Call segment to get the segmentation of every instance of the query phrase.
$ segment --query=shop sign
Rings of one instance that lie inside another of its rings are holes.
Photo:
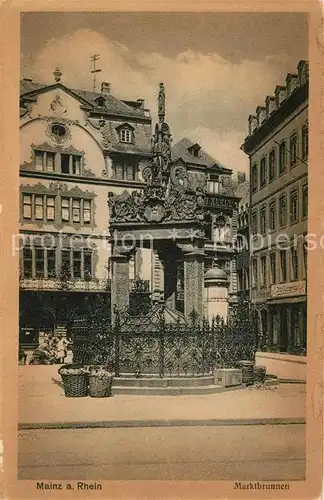
[[[270,292],[268,288],[263,288],[265,289],[256,290],[252,290],[251,293],[251,297],[252,301],[263,301],[270,297]]]
[[[55,336],[58,335],[66,336],[67,334],[67,326],[65,325],[60,324],[56,324],[54,327],[54,334]]]
[[[217,195],[214,196],[207,196],[206,202],[206,206],[208,207],[219,208],[224,208],[231,209],[236,208],[238,202],[234,199]]]
[[[271,297],[277,297],[296,296],[305,295],[306,293],[306,281],[300,281],[296,282],[286,283],[274,285],[271,286]]]

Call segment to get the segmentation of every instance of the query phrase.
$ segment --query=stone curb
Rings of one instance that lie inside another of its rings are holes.
[[[44,423],[18,423],[18,430],[58,429],[109,428],[164,427],[199,426],[238,426],[261,425],[295,425],[306,424],[306,418],[291,418],[268,418],[236,419],[199,419],[195,420],[191,419],[159,420],[146,420],[112,421],[68,422]]]

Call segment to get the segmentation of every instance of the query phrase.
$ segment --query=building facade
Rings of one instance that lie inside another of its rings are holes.
[[[237,270],[238,292],[238,300],[249,301],[250,297],[250,281],[249,277],[250,267],[250,242],[249,219],[250,185],[244,173],[238,172],[238,184],[236,192],[236,195],[239,199],[237,234]]]
[[[107,191],[119,193],[140,188],[143,184],[141,173],[150,156],[151,131],[151,118],[143,100],[131,101],[122,101],[112,96],[109,83],[102,83],[101,92],[96,93],[67,88],[62,82],[60,72],[56,70],[54,83],[50,85],[39,85],[28,79],[21,82],[20,108],[20,259],[20,340],[23,345],[36,345],[43,333],[59,331],[66,333],[71,319],[75,313],[80,313],[85,305],[100,295],[106,300],[109,308],[110,286],[110,275],[108,265],[110,251]],[[141,278],[148,293],[151,280],[151,269],[142,263],[151,256],[142,256],[140,249],[131,262],[130,271],[132,280]]]
[[[64,85],[60,71],[55,70],[53,83],[49,85],[38,84],[29,79],[21,80],[20,111],[20,239],[18,246],[20,254],[20,343],[33,348],[44,334],[57,332],[68,334],[73,317],[82,313],[101,296],[110,310],[111,280],[110,257],[112,253],[109,223],[108,192],[123,196],[146,185],[142,174],[151,159],[152,122],[143,98],[133,101],[117,99],[113,94],[109,83],[103,82],[99,93],[70,88]],[[222,166],[204,152],[199,145],[184,139],[173,146],[173,160],[185,163],[192,179],[206,195],[206,208],[211,214],[205,249],[206,255],[205,264],[206,272],[216,265],[221,270],[209,274],[221,276],[222,287],[227,290],[224,296],[205,299],[225,302],[222,310],[227,311],[228,302],[237,300],[237,285],[235,252],[237,217],[237,199],[229,183],[233,171]],[[163,298],[164,284],[164,269],[157,253],[147,248],[138,248],[130,262],[130,292],[146,294],[153,303]],[[177,310],[183,310],[183,271],[178,269]],[[208,275],[208,284],[213,283],[213,276]]]
[[[242,147],[250,159],[250,223],[252,236],[250,254],[250,297],[252,306],[258,310],[264,338],[264,342],[269,350],[302,354],[306,352],[307,264],[306,244],[308,199],[307,188],[308,164],[308,63],[300,60],[296,74],[287,74],[285,85],[277,86],[273,96],[267,96],[263,106],[258,106],[255,113],[249,117],[249,134],[246,138]]]

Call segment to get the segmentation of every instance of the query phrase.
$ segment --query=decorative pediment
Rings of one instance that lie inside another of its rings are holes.
[[[59,147],[55,145],[52,145],[45,141],[41,144],[38,145],[32,144],[31,145],[32,150],[36,150],[50,152],[57,152],[59,149]]]
[[[115,127],[115,130],[119,133],[120,130],[125,128],[133,131],[135,130],[134,127],[127,122],[124,123],[119,125]]]

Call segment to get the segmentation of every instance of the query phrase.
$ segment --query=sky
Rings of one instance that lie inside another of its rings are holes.
[[[144,99],[155,121],[157,104],[156,100],[160,81],[164,82],[166,94],[166,120],[170,125],[174,142],[186,137],[200,144],[202,148],[223,165],[236,171],[248,171],[248,157],[239,149],[248,132],[248,115],[253,113],[258,105],[263,105],[267,95],[272,94],[276,86],[284,84],[287,72],[295,73],[299,60],[308,58],[307,14],[298,13],[108,13],[37,12],[21,14],[21,77],[31,78],[40,83],[50,84],[54,82],[53,71],[57,65],[63,73],[62,83],[69,87],[92,90],[93,86],[90,63],[90,56],[95,53],[100,54],[97,90],[102,81],[110,82],[112,94],[121,99]]]

